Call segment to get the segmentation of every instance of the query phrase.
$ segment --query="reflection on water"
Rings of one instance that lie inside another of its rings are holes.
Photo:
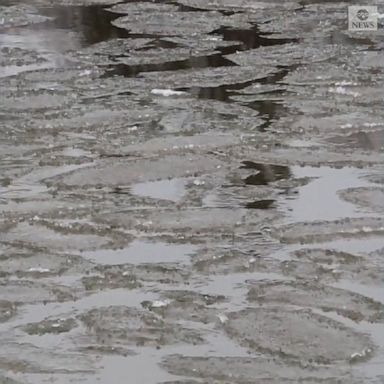
[[[65,53],[69,51],[73,51],[85,46],[109,39],[128,36],[127,31],[113,26],[110,22],[120,15],[106,11],[103,7],[98,5],[88,6],[62,6],[56,5],[40,7],[37,11],[42,15],[50,17],[50,20],[39,23],[5,29],[0,35],[0,47],[8,49],[21,49],[27,51],[20,59],[18,63],[7,65],[1,68],[1,77],[12,76],[27,71],[43,69],[67,67],[71,65]],[[36,52],[30,58],[27,54],[32,51]],[[36,53],[39,55],[36,59]]]
[[[345,136],[337,136],[329,140],[333,143],[345,146],[364,149],[365,150],[384,151],[384,130],[378,130],[374,131],[361,131],[355,132]]]
[[[246,204],[246,208],[253,209],[268,209],[272,208],[273,204],[274,204],[275,200],[271,199],[265,199],[263,200],[257,200]]]
[[[131,189],[132,193],[139,196],[148,197],[155,199],[161,199],[168,200],[176,202],[182,199],[186,192],[185,186],[187,179],[177,178],[176,179],[153,181],[140,183],[133,185]]]
[[[2,42],[7,41],[8,46],[20,46],[20,39],[25,48],[38,46],[37,50],[42,52],[45,62],[19,68],[8,68],[2,76],[9,76],[28,70],[67,66],[71,64],[65,56],[65,53],[100,42],[116,38],[152,38],[153,42],[143,49],[154,49],[158,47],[165,49],[178,47],[176,43],[168,42],[161,39],[162,36],[154,36],[130,34],[128,30],[114,26],[110,23],[122,15],[109,11],[106,5],[95,4],[86,6],[72,5],[45,5],[38,8],[39,13],[52,18],[52,20],[24,28],[17,28],[9,34],[0,36]],[[273,46],[296,42],[294,38],[269,38],[267,33],[260,33],[259,28],[255,25],[247,29],[222,27],[211,33],[212,36],[219,36],[225,41],[230,41],[234,44],[220,47],[219,42],[215,53],[180,60],[176,58],[164,63],[149,63],[141,65],[129,65],[122,63],[118,63],[104,67],[105,71],[103,77],[119,76],[132,77],[144,72],[156,72],[237,66],[224,56],[239,51],[257,48],[263,46]],[[177,89],[181,91],[187,91],[198,98],[232,102],[231,97],[241,90],[255,83],[266,84],[275,83],[282,80],[293,68],[278,67],[276,73],[259,79],[214,87],[206,87],[202,86]],[[285,111],[281,103],[274,101],[255,101],[243,104],[258,111],[265,121],[260,128],[262,132]],[[193,11],[198,9],[185,7],[184,10]]]
[[[254,84],[273,84],[281,81],[291,71],[296,67],[294,65],[286,68],[282,67],[275,73],[261,78],[242,82],[210,87],[201,86],[188,88],[184,87],[177,88],[178,91],[188,92],[196,97],[203,99],[212,99],[231,103],[236,102],[230,97],[239,95],[238,91],[240,91]],[[251,108],[259,112],[260,116],[264,119],[264,123],[259,127],[259,131],[265,131],[272,122],[287,114],[286,108],[282,103],[282,101],[268,100],[257,100],[253,101],[242,103],[247,107]]]
[[[168,62],[156,64],[130,65],[119,63],[115,65],[109,65],[111,69],[106,72],[105,77],[115,76],[116,75],[128,77],[134,76],[142,72],[169,71],[204,68],[212,68],[232,66],[237,65],[223,56],[225,55],[232,54],[238,51],[255,48],[262,46],[270,46],[290,43],[296,41],[295,39],[269,39],[260,35],[256,27],[252,29],[230,29],[224,27],[211,33],[221,36],[224,41],[233,41],[234,45],[223,47],[218,47],[219,54],[212,54],[195,57],[191,57],[185,60],[173,60]],[[253,81],[219,87],[196,87],[191,90],[194,95],[200,98],[209,99],[214,99],[222,101],[227,101],[231,90],[239,90],[253,84]],[[130,37],[152,37],[157,41],[157,45],[163,48],[175,48],[175,44],[169,43],[162,40],[160,36],[136,35],[129,34]],[[280,71],[275,79],[275,75],[264,78],[259,82],[264,83],[274,82],[282,79]],[[288,73],[285,69],[283,77]],[[189,89],[179,89],[185,91]]]
[[[246,185],[259,186],[264,186],[276,181],[291,178],[291,173],[290,168],[286,166],[262,163],[258,163],[251,161],[243,161],[242,163],[243,165],[239,168],[243,169],[256,170],[257,173],[250,175],[243,180]],[[264,210],[274,208],[276,200],[272,199],[264,199],[260,200],[257,200],[246,203],[245,207],[249,209],[255,209]]]
[[[240,44],[236,46],[235,51],[233,46],[229,47],[224,47],[219,50],[224,54],[229,54],[233,53],[237,51],[253,49],[263,46],[270,46],[286,44],[290,43],[297,42],[297,39],[289,38],[267,38],[268,34],[261,34],[257,26],[256,25],[251,28],[247,29],[237,29],[235,28],[223,27],[211,33],[211,34],[216,35],[221,35],[224,41],[230,41],[239,42]]]
[[[213,68],[230,66],[234,66],[234,63],[218,54],[213,54],[199,57],[192,57],[182,60],[174,60],[169,62],[148,64],[134,65],[129,65],[120,63],[109,65],[104,77],[118,76],[131,77],[135,76],[142,72],[154,72],[169,71],[204,68]]]
[[[194,245],[188,244],[176,244],[161,242],[151,242],[143,240],[134,240],[127,248],[117,249],[100,249],[93,251],[82,252],[81,255],[86,258],[94,262],[107,265],[130,264],[161,263],[189,263],[189,256],[194,253],[197,249]]]
[[[257,163],[250,161],[243,161],[243,165],[240,167],[246,169],[257,170],[258,172],[249,176],[244,180],[246,185],[267,185],[272,182],[284,179],[288,179],[291,177],[291,173],[289,167],[285,166],[275,165],[271,164]]]
[[[65,29],[77,32],[80,36],[80,41],[82,46],[86,46],[103,41],[115,38],[123,38],[128,37],[129,33],[125,29],[119,28],[111,24],[111,22],[122,15],[104,9],[105,6],[101,5],[79,6],[55,6],[51,7],[42,7],[39,9],[42,14],[52,17],[54,20],[39,28],[48,29]]]
[[[286,200],[284,204],[289,212],[289,217],[287,217],[287,222],[307,222],[319,220],[336,220],[344,218],[361,217],[362,213],[351,203],[340,198],[339,192],[349,188],[368,187],[372,186],[369,182],[363,179],[364,172],[354,168],[347,168],[335,169],[328,167],[298,167],[296,166],[291,168],[295,178],[316,178],[301,188],[297,198]],[[375,214],[370,214],[364,211],[364,216],[375,216]]]

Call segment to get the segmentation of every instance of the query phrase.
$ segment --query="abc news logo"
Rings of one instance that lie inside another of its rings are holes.
[[[377,6],[348,6],[348,26],[350,31],[374,31],[378,29],[378,17]]]

